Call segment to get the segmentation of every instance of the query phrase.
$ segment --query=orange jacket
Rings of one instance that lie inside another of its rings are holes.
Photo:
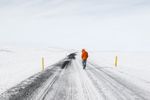
[[[84,50],[82,50],[82,56],[81,54],[82,60],[87,60],[88,56],[88,52],[87,52]]]

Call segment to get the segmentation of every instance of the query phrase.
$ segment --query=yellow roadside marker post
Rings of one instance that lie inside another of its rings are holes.
[[[119,66],[118,65],[118,56],[116,56],[115,59],[115,67]]]
[[[44,57],[42,57],[42,72],[44,69],[44,64],[45,66],[44,61]]]

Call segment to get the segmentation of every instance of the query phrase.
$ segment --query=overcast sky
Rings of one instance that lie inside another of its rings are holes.
[[[115,50],[119,51],[124,50],[132,50],[136,51],[143,50],[150,50],[150,0],[0,0],[0,45],[19,45],[26,46],[30,45],[35,46],[60,47],[65,48],[86,48],[94,50]]]

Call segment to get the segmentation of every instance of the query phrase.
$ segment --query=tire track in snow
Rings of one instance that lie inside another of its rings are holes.
[[[74,69],[72,67],[74,66],[68,66],[67,69],[65,69],[63,73],[62,73],[57,81],[58,82],[54,84],[53,87],[55,90],[51,91],[49,91],[46,95],[46,97],[42,100],[80,100],[76,98],[78,98],[77,86],[75,80],[76,80],[75,78],[76,74],[73,73]]]
[[[123,95],[119,92],[121,91],[116,90],[116,87],[113,87],[111,83],[106,80],[105,79],[104,77],[99,74],[99,72],[91,71],[87,71],[87,72],[90,78],[91,77],[93,79],[95,79],[93,83],[94,83],[97,88],[98,86],[98,88],[105,96],[105,100],[111,100],[109,99],[113,98],[113,100],[125,100],[123,99],[127,100],[129,100],[124,98],[126,97],[122,96]]]
[[[55,73],[55,76],[54,74],[51,78],[50,77],[44,85],[43,83],[43,85],[40,89],[39,87],[39,91],[35,92],[35,96],[31,97],[35,100],[45,100],[46,97],[49,92],[53,90],[52,87],[58,80],[61,76],[64,71],[65,70],[61,70],[61,72],[57,73],[59,72]],[[31,100],[32,100],[32,99],[31,98]]]
[[[84,97],[84,100],[103,100],[102,96],[98,94],[98,92],[94,85],[91,81],[89,77],[88,77],[86,73],[83,69],[83,67],[77,60],[74,62],[74,66],[76,66],[76,68],[78,71],[78,75],[81,75],[79,76],[80,78],[80,82],[82,86],[83,93]]]
[[[50,66],[50,67],[45,70],[46,71],[40,72],[30,77],[22,82],[16,86],[13,87],[0,95],[0,100],[30,100],[30,99],[33,95],[33,94],[36,90],[42,86],[43,86],[43,82],[44,84],[47,80],[49,78],[53,77],[54,74],[55,76],[55,74],[60,72],[59,68],[60,69],[58,66]]]
[[[73,80],[71,76],[75,76],[77,75],[72,75],[72,71],[74,71],[71,67],[71,63],[74,58],[75,60],[75,55],[77,54],[73,53],[69,55],[68,55],[66,59],[63,60],[62,64],[58,65],[63,67],[60,68],[65,68],[60,72],[62,73],[57,74],[57,72],[55,77],[54,75],[54,78],[47,79],[49,80],[39,89],[41,91],[42,89],[42,92],[37,91],[38,95],[36,93],[34,98],[30,99],[30,100],[34,99],[35,100],[78,100],[80,99],[76,99],[75,94],[79,93],[75,91],[77,91],[76,87],[75,80]],[[36,96],[36,99],[35,98]]]
[[[120,79],[117,79],[118,77],[111,73],[106,71],[106,70],[98,68],[98,66],[94,65],[93,67],[93,64],[88,64],[88,67],[92,68],[91,69],[86,71],[91,79],[97,78],[96,79],[96,83],[94,80],[93,84],[94,82],[96,86],[104,85],[102,86],[104,87],[108,87],[106,88],[109,89],[109,93],[110,92],[114,95],[110,96],[115,98],[116,96],[116,100],[150,100],[150,98],[145,95],[144,97],[143,95],[136,93],[138,92],[136,92],[132,90],[134,89],[131,89],[136,87],[131,87],[130,84],[123,84],[122,82],[118,81]],[[103,88],[99,90],[103,90],[104,93],[105,92],[107,91],[105,89],[104,91]],[[135,89],[134,90],[138,90],[138,89],[139,88]],[[140,92],[144,92],[146,91],[142,91]],[[108,100],[110,100],[109,98]],[[107,92],[108,94],[108,91]]]

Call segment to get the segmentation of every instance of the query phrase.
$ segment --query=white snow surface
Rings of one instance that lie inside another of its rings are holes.
[[[49,78],[49,79],[46,84],[45,84],[37,91],[33,97],[28,100],[36,99],[34,100],[41,100],[39,99],[46,100],[96,100],[149,100],[150,98],[149,93],[148,85],[145,81],[137,79],[128,73],[125,73],[125,71],[120,69],[114,68],[112,67],[114,66],[104,66],[98,65],[101,63],[95,64],[90,58],[88,61],[86,70],[83,70],[83,67],[81,61],[80,55],[78,55],[75,60],[72,61],[71,65],[67,66],[67,68],[63,69],[59,75],[58,79],[53,78]],[[55,81],[53,85],[50,85],[54,82],[52,81]],[[99,55],[101,53],[95,53]],[[91,58],[95,58],[93,57],[91,56]],[[104,53],[106,57],[106,55],[104,52],[103,55]],[[58,73],[55,74],[58,75]]]
[[[4,92],[5,91],[15,85],[38,72],[42,71],[41,62],[42,57],[44,57],[45,61],[45,67],[49,66],[50,65],[54,64],[65,57],[67,55],[67,51],[62,49],[52,48],[38,49],[40,48],[28,48],[12,47],[8,47],[6,48],[0,48],[0,93]]]
[[[143,91],[150,91],[150,82],[149,73],[150,69],[149,68],[150,62],[148,61],[150,57],[150,52],[118,52],[90,51],[89,54],[89,58],[87,63],[87,67],[85,71],[82,68],[81,62],[80,53],[78,53],[77,59],[73,61],[71,66],[70,66],[64,71],[60,74],[60,78],[58,80],[53,86],[53,90],[46,95],[45,100],[48,98],[54,98],[54,95],[50,94],[57,92],[55,98],[59,98],[66,94],[58,95],[64,93],[71,93],[65,96],[68,96],[61,99],[68,98],[72,98],[72,100],[86,100],[90,99],[91,100],[98,100],[102,99],[115,100],[119,100],[119,98],[125,98],[122,100],[127,100],[128,97],[129,100],[133,100],[137,98],[141,98],[139,100],[144,96],[146,98],[150,98],[147,93]],[[34,49],[36,48],[6,48],[4,49],[0,49],[0,93],[1,93],[36,73],[41,71],[41,57],[45,57],[45,66],[49,66],[59,61],[68,55],[70,53],[75,51],[71,50],[68,50],[52,48]],[[116,68],[114,65],[114,60],[115,56],[118,56],[118,65]],[[49,79],[48,83],[54,80]],[[72,90],[72,93],[68,92]],[[75,93],[75,95],[72,94]]]
[[[120,76],[129,81],[136,84],[140,87],[147,90],[150,90],[150,60],[149,62],[150,56],[150,52],[123,52],[117,51],[119,52],[111,51],[113,52],[106,51],[108,52],[103,51],[101,52],[90,52],[89,62],[90,61],[91,61],[96,64],[100,66],[101,68],[105,68],[112,72],[113,72],[119,76]],[[115,57],[118,56],[118,65],[119,66],[115,67]]]

